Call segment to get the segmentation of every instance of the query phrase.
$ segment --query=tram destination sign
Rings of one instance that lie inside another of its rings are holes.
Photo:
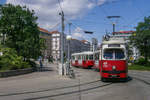
[[[108,47],[120,47],[120,44],[108,44]]]

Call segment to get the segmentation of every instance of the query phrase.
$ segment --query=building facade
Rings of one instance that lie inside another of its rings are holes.
[[[78,40],[76,39],[66,40],[66,35],[65,33],[63,37],[64,39],[64,43],[63,41],[64,47],[64,57],[67,57],[68,55],[68,42],[70,42],[70,54],[75,53],[77,53],[85,51],[90,51],[90,42],[89,42],[85,40]],[[61,56],[61,33],[58,31],[54,31],[50,32],[52,37],[51,41],[52,40],[51,44],[52,42],[52,53],[53,59],[58,60],[60,60]]]
[[[121,31],[119,32],[115,32],[111,33],[113,34],[113,36],[120,38],[124,38],[128,44],[129,40],[129,37],[136,32],[134,31]]]
[[[51,47],[52,48],[51,42],[52,36],[51,38],[51,33],[47,30],[39,27],[40,33],[40,38],[44,39],[45,44],[46,48],[43,50],[42,51],[42,55],[45,57],[51,57],[52,55],[51,56],[52,51]]]
[[[58,31],[53,31],[51,32],[52,38],[52,53],[53,59],[58,60],[60,60],[61,54],[61,33]],[[67,55],[67,49],[66,45],[67,47],[66,40],[66,36],[65,33],[63,37],[64,39],[64,44],[63,42],[64,46],[64,55]]]
[[[135,33],[135,31],[122,31],[118,32],[115,32],[111,34],[114,36],[120,38],[124,38],[126,42],[129,46],[129,48],[132,52],[132,56],[134,60],[138,59],[140,55],[140,53],[138,49],[137,48],[137,47],[130,45],[129,44],[130,41],[129,37]]]
[[[77,53],[86,51],[90,51],[90,42],[89,42],[86,40],[85,40],[71,39],[70,42],[70,53],[72,54],[73,53]]]

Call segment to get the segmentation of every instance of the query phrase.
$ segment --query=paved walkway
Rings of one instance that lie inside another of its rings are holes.
[[[149,85],[148,85],[141,81],[134,79],[133,80],[126,83],[117,83],[111,84],[105,87],[101,87],[102,85],[109,84],[99,81],[100,79],[99,72],[95,72],[89,69],[75,68],[74,69],[77,77],[75,79],[71,79],[65,76],[62,76],[58,75],[57,69],[57,65],[55,64],[49,64],[48,62],[47,67],[45,64],[44,67],[45,69],[41,71],[35,72],[28,74],[13,77],[5,78],[1,78],[0,81],[0,100],[12,100],[10,99],[17,100],[82,100],[101,100],[99,99],[106,100],[149,100],[150,96]],[[149,72],[142,72],[142,73],[134,71],[135,72],[128,72],[134,74],[134,76],[138,76],[135,74],[137,74],[142,77],[144,74],[144,77],[148,75],[149,77]],[[84,85],[81,85],[79,88],[79,83]],[[82,92],[79,91],[81,88]]]

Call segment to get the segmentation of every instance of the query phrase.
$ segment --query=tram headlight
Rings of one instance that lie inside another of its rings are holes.
[[[112,69],[115,70],[116,70],[116,66],[112,66]]]

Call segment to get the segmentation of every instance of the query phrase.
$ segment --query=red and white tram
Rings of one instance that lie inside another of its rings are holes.
[[[127,58],[127,53],[126,44],[124,39],[115,38],[111,38],[108,40],[104,40],[102,43],[101,52],[99,60],[99,65],[100,73],[102,81],[103,81],[108,78],[115,78],[126,79],[128,76]]]
[[[71,58],[72,56],[71,64],[72,66],[76,66],[84,68],[91,68],[94,64],[93,56],[93,52],[87,51],[89,52],[86,52],[76,53],[72,54]]]
[[[100,59],[101,51],[102,50],[97,50],[99,51],[95,51],[93,54],[94,60],[94,65],[95,66],[91,67],[97,71],[101,70],[99,69],[99,67],[100,69],[99,64],[101,57]]]

